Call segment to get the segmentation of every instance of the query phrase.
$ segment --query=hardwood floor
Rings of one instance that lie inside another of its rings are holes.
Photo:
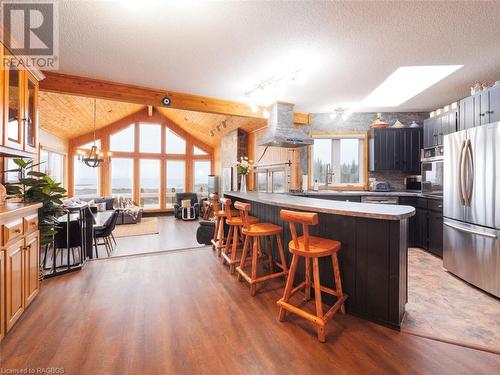
[[[420,249],[410,247],[408,257],[408,303],[406,307],[406,314],[401,329],[405,331],[433,338],[454,342],[495,352],[500,354],[500,300],[476,288],[448,272],[443,267],[442,259]]]
[[[493,374],[500,367],[500,356],[401,333],[351,316],[336,315],[327,328],[327,342],[323,345],[316,340],[314,327],[302,319],[290,316],[284,324],[277,321],[277,300],[282,296],[284,281],[279,279],[261,286],[256,297],[250,297],[246,284],[238,282],[219,261],[210,248],[205,248],[135,257],[117,258],[90,262],[83,271],[44,281],[39,295],[22,318],[0,345],[0,368],[64,367],[66,374],[325,374]]]
[[[185,221],[179,220],[171,216],[161,216],[157,218],[159,234],[135,236],[116,238],[117,244],[111,255],[112,257],[117,256],[134,255],[138,254],[172,250],[202,246],[196,240],[196,232],[199,226],[198,221]],[[99,257],[106,257],[106,251],[102,245],[99,250]]]

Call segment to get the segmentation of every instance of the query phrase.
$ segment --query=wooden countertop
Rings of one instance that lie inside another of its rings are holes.
[[[0,207],[0,220],[3,221],[7,219],[21,217],[27,214],[32,213],[41,207],[42,207],[42,203],[14,203],[8,202],[1,206]]]
[[[258,192],[249,192],[245,193],[237,192],[229,192],[224,195],[285,208],[339,215],[370,218],[384,220],[392,220],[396,221],[408,218],[415,214],[415,209],[409,206],[399,205],[347,202],[297,196],[286,194]]]

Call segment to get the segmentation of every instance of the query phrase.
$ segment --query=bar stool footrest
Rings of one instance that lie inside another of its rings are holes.
[[[285,302],[281,299],[276,303],[280,306],[280,307],[286,310],[310,321],[316,325],[320,327],[324,327],[326,323],[323,319],[301,309],[289,303]]]

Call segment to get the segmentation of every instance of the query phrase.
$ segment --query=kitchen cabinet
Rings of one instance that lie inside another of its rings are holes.
[[[427,249],[432,253],[440,257],[444,256],[443,255],[443,219],[442,212],[434,211],[428,211],[428,245]]]
[[[423,144],[423,130],[420,128],[387,128],[383,129],[373,129],[370,134],[370,171],[396,170],[411,173],[420,171],[420,150]]]
[[[474,95],[465,98],[460,101],[460,118],[458,130],[462,130],[494,122],[500,121],[500,84],[487,90],[482,91]]]
[[[5,313],[5,307],[6,301],[5,294],[6,290],[5,285],[5,275],[6,271],[5,252],[4,250],[0,250],[0,342],[5,335],[6,328]]]
[[[451,133],[457,131],[458,114],[458,110],[456,109],[435,116],[425,120],[424,123],[424,148],[429,148],[438,146],[443,145],[444,141],[444,136]]]
[[[0,240],[1,244],[0,251],[0,302],[2,306],[0,318],[0,339],[9,332],[38,294],[40,286],[40,269],[39,254],[40,250],[38,224],[38,209],[42,204],[34,204],[26,205],[18,203],[7,203],[0,215]]]
[[[443,233],[442,200],[423,198],[425,197],[401,197],[399,201],[400,205],[407,205],[415,207],[416,211],[415,215],[409,219],[408,228],[408,242],[410,247],[418,247],[426,250],[438,256],[442,257],[443,247]]]
[[[25,308],[25,287],[24,289],[25,275],[24,246],[24,238],[20,238],[6,247],[6,264],[7,262],[6,273],[6,331],[9,331],[23,313]]]
[[[0,58],[4,61],[3,57],[8,60],[9,68],[1,71],[0,76],[0,90],[1,94],[0,101],[0,116],[1,123],[0,130],[0,154],[24,157],[33,157],[37,154],[38,134],[38,93],[39,85],[38,80],[34,73],[23,68],[21,62],[0,44]]]

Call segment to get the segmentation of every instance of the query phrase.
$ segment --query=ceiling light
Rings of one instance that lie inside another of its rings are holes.
[[[264,109],[263,112],[263,116],[266,120],[267,119],[270,117],[270,114],[268,110]]]
[[[396,107],[430,87],[462,67],[464,65],[437,65],[433,66],[410,66],[400,67],[395,71],[383,82],[363,100],[361,104],[365,107]]]
[[[253,104],[252,106],[251,104],[251,109],[252,113],[257,113],[259,108],[258,107],[257,105]]]

